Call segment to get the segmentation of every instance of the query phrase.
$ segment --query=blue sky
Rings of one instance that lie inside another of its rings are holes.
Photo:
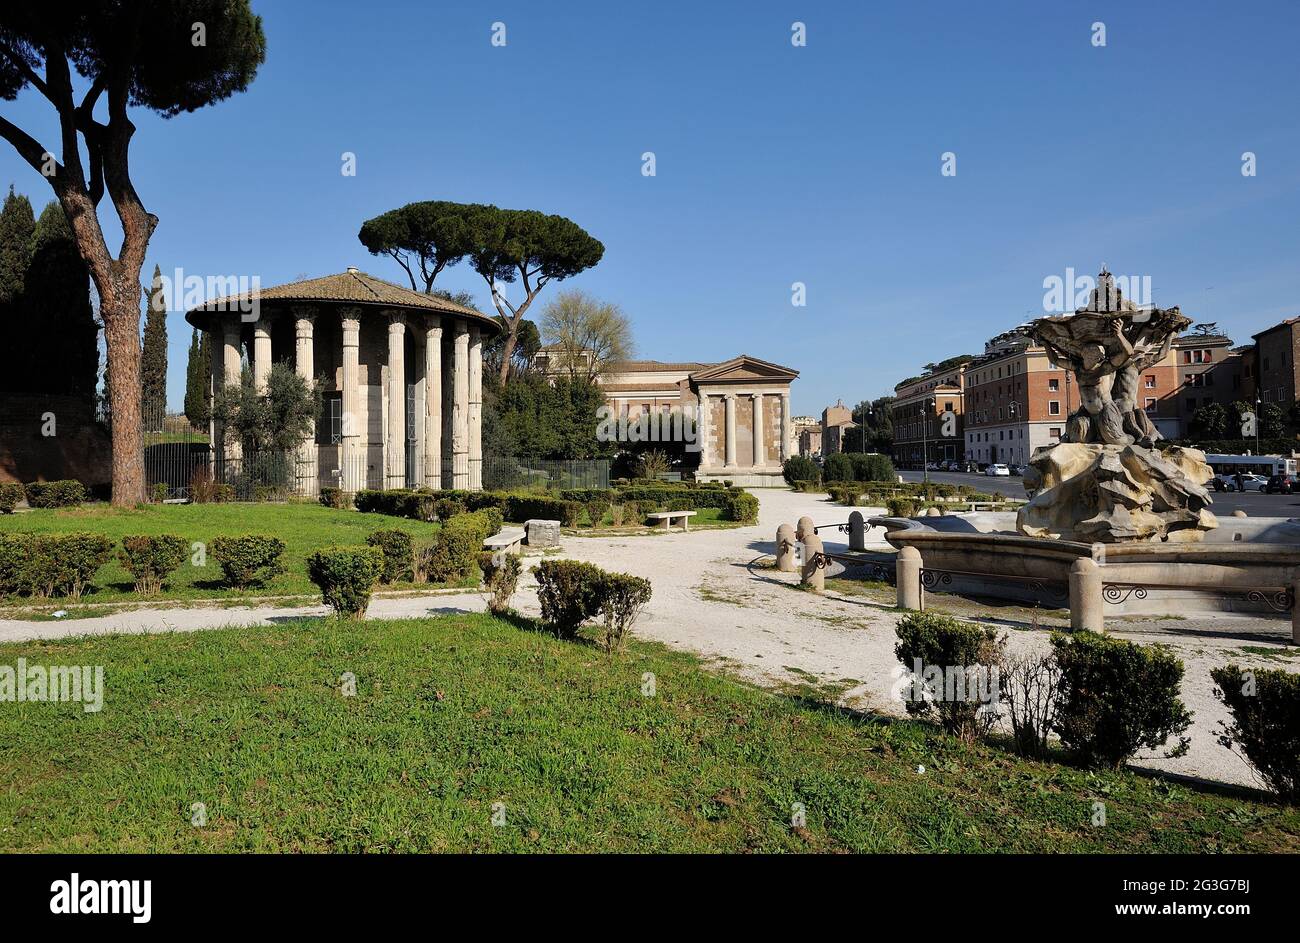
[[[438,198],[536,209],[569,216],[606,244],[603,262],[567,283],[619,303],[632,318],[640,357],[719,360],[744,352],[800,370],[792,395],[796,413],[883,394],[926,362],[980,349],[987,338],[1042,312],[1043,279],[1073,269],[1151,276],[1154,302],[1218,324],[1237,340],[1300,311],[1300,109],[1299,4],[1190,2],[764,2],[647,4],[254,0],[267,34],[267,62],[247,94],[168,122],[138,111],[131,170],[147,207],[161,218],[147,263],[200,275],[259,275],[264,285],[340,271],[351,264],[399,282],[405,277],[391,260],[369,257],[355,236],[365,218],[409,201]],[[42,100],[29,91],[0,112],[52,144],[53,120]],[[6,147],[0,150],[0,182],[14,181],[39,209],[50,195],[42,180]],[[178,311],[170,317],[170,406],[181,406],[188,328]],[[438,284],[490,303],[483,281],[465,266],[445,271]],[[1257,154],[1257,177],[1241,176],[1242,152]],[[806,23],[807,46],[790,45],[792,22]],[[339,173],[344,151],[357,154],[357,176]],[[790,305],[795,281],[807,285],[807,307]],[[957,176],[939,173],[945,151],[957,154]],[[506,47],[489,43],[496,20],[506,23]],[[657,176],[640,173],[645,150],[656,153]],[[1106,47],[1090,43],[1096,21],[1106,24]]]

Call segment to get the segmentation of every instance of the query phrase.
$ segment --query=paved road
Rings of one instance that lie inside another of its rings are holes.
[[[1213,511],[1218,515],[1227,515],[1238,509],[1245,510],[1248,515],[1254,517],[1300,517],[1300,495],[1262,494],[1255,492],[1238,493],[1218,492],[1212,494],[1214,501]],[[968,484],[983,491],[1021,498],[1026,497],[1022,481],[1019,477],[990,477],[979,474],[943,472],[929,472],[929,479],[934,482],[954,484]],[[919,471],[900,471],[904,481],[921,481],[923,474]]]

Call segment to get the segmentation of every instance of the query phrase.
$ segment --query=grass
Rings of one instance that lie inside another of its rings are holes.
[[[318,589],[307,579],[305,558],[321,545],[362,545],[369,534],[382,529],[402,529],[427,540],[437,533],[437,525],[389,516],[331,509],[316,503],[232,503],[226,504],[146,505],[125,509],[99,504],[76,509],[46,510],[0,516],[0,532],[57,532],[90,531],[104,534],[117,543],[124,535],[175,533],[190,542],[208,542],[215,536],[260,533],[276,535],[287,544],[282,560],[287,571],[259,589],[235,590],[221,585],[222,571],[209,553],[204,567],[186,563],[173,573],[159,595],[149,600],[194,600],[253,598],[284,595],[318,596]],[[94,590],[82,596],[81,603],[111,603],[140,600],[133,590],[133,580],[115,557],[97,573]],[[75,601],[63,599],[39,600],[9,596],[4,598],[9,605],[53,604],[55,608],[70,608]],[[412,588],[413,584],[393,584],[390,588]]]
[[[73,703],[0,703],[0,850],[32,852],[365,851],[720,851],[1118,852],[1300,851],[1300,810],[1122,772],[1095,774],[1058,764],[1025,761],[995,746],[965,747],[921,722],[883,722],[805,699],[781,696],[707,673],[693,657],[641,642],[612,659],[588,643],[567,643],[483,614],[354,625],[323,620],[172,635],[97,637],[0,645],[0,664],[104,665],[104,710],[89,714]],[[1092,803],[1106,802],[1107,826],[1091,827]],[[343,673],[356,675],[356,695],[339,693]],[[207,825],[190,825],[195,802],[206,805]],[[806,807],[806,827],[790,824],[796,802]],[[648,673],[654,675],[654,696],[642,694]],[[492,825],[494,805],[506,824]]]

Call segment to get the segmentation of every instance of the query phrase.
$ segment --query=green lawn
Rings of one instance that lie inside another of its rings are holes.
[[[997,747],[964,747],[922,723],[877,722],[824,706],[754,689],[704,672],[692,657],[638,642],[620,658],[480,614],[357,625],[322,620],[174,635],[105,637],[0,646],[0,664],[104,665],[106,694],[102,712],[86,714],[78,703],[0,703],[0,850],[41,852],[260,851],[1111,851],[1117,852],[1300,851],[1300,811],[1125,773],[1092,774],[1059,764],[1025,762]],[[357,695],[342,697],[338,679],[347,671],[356,675]],[[1106,826],[1090,825],[1094,800],[1106,802]],[[207,826],[190,825],[194,802],[206,805]],[[806,809],[806,826],[790,824],[796,802]],[[654,697],[641,693],[647,672],[656,676]],[[494,803],[503,803],[504,825],[492,825]]]
[[[376,529],[403,529],[426,539],[436,534],[438,526],[391,516],[330,509],[315,503],[234,503],[226,504],[146,505],[126,510],[101,504],[76,509],[46,510],[0,516],[0,532],[51,532],[94,531],[119,542],[123,535],[175,533],[192,542],[208,542],[215,536],[262,532],[280,537],[287,544],[283,559],[287,571],[262,588],[240,591],[221,586],[222,572],[209,554],[203,568],[184,563],[171,577],[158,598],[189,600],[294,594],[319,595],[306,576],[305,558],[320,546],[360,544]],[[138,599],[132,588],[133,580],[115,557],[98,572],[95,590],[82,596],[82,603],[114,603]],[[3,598],[10,605],[50,602],[65,606],[68,600],[33,600],[12,596]]]

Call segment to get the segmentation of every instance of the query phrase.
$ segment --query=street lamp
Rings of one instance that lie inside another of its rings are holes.
[[[1012,432],[1014,437],[1015,432],[1014,425],[1017,415],[1017,404],[1014,400],[1009,403],[1008,409],[1009,413],[1009,417],[1013,425]],[[1018,462],[1023,460],[1023,459],[1019,451],[1016,452]]]
[[[921,419],[923,443],[922,455],[923,475],[923,482],[928,484],[928,447],[927,430],[929,415],[929,410],[934,407],[936,402],[935,398],[931,397],[926,399],[923,403],[922,415]]]
[[[1260,428],[1262,419],[1261,414],[1262,401],[1257,393],[1255,417],[1256,439],[1256,455],[1261,454],[1260,441]]]
[[[860,427],[861,441],[861,449],[864,456],[867,452],[866,443],[866,429],[868,417],[873,417],[874,413],[870,405],[868,405],[862,418],[862,422]]]

